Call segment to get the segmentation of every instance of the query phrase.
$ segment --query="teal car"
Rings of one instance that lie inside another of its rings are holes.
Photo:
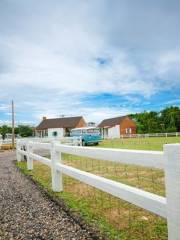
[[[82,142],[82,146],[93,145],[98,145],[102,140],[102,138],[100,134],[100,130],[98,128],[90,127],[87,127],[83,128],[76,128],[71,130],[70,135],[72,137],[80,137]]]

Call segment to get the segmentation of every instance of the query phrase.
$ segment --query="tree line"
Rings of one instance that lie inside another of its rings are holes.
[[[16,136],[18,135],[22,137],[28,137],[33,136],[33,127],[26,125],[20,125],[16,127],[15,128],[15,132]],[[1,134],[3,139],[5,139],[7,135],[7,134],[11,134],[12,133],[12,129],[11,127],[6,125],[2,125],[1,127],[0,125],[0,134]]]
[[[130,117],[136,122],[137,126],[137,133],[153,133],[168,132],[166,133],[173,132],[180,132],[180,108],[171,106],[172,107],[168,107],[158,112],[154,111],[138,113],[134,114],[130,114]]]
[[[153,133],[168,132],[166,133],[173,132],[180,132],[180,108],[178,107],[168,107],[158,112],[155,111],[145,112],[133,114],[128,115],[136,122],[137,126],[137,133]],[[23,137],[28,137],[33,136],[33,127],[26,125],[20,125],[16,127],[15,128],[15,134],[20,136]],[[2,125],[1,127],[0,125],[0,135],[1,133],[3,139],[5,138],[7,134],[12,132],[12,128],[11,127],[6,125]]]

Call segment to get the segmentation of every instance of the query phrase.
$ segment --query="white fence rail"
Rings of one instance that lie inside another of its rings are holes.
[[[180,240],[180,144],[170,144],[164,145],[164,152],[156,151],[147,151],[135,150],[95,148],[78,146],[69,146],[60,144],[56,142],[48,143],[44,143],[21,140],[17,142],[17,160],[21,161],[23,156],[25,155],[27,159],[27,168],[32,171],[33,167],[33,160],[39,161],[51,167],[52,179],[52,187],[53,191],[63,191],[62,175],[63,173],[82,182],[101,190],[114,196],[129,202],[154,213],[162,217],[167,218],[168,226],[168,240]],[[61,162],[61,154],[63,153],[71,154],[79,156],[83,156],[101,160],[113,161],[121,163],[138,165],[155,168],[159,168],[165,170],[165,175],[166,197],[159,196],[155,194],[133,187],[92,174],[66,165]],[[51,153],[51,159],[46,158],[34,153],[34,149],[48,149]],[[26,151],[22,150],[22,146],[26,146]]]
[[[173,132],[169,133],[154,133],[138,134],[129,134],[121,135],[120,138],[143,138],[158,137],[167,137],[165,138],[170,137],[176,137],[180,136],[180,132]]]
[[[71,145],[71,146],[73,145],[75,146],[82,145],[82,141],[81,137],[67,137],[55,138],[57,137],[52,138],[46,137],[42,138],[38,138],[34,137],[35,138],[29,138],[29,141],[44,143],[50,143],[54,141],[58,142],[62,144]],[[25,142],[27,139],[28,138],[24,138]]]
[[[40,138],[32,137],[34,138],[28,137],[30,138],[20,138],[21,139],[17,138],[15,139],[15,143],[19,140],[23,141],[27,141],[27,139],[29,140],[28,141],[38,142],[45,143],[49,143],[53,141],[57,141],[62,144],[77,146],[80,145],[80,146],[82,145],[82,141],[81,137],[70,137],[54,138]],[[6,139],[8,138],[4,139],[0,138],[0,149],[2,145],[12,144],[12,139]]]
[[[0,141],[2,145],[11,144],[12,143],[12,139],[0,139]],[[15,143],[16,141],[18,139],[15,139]]]

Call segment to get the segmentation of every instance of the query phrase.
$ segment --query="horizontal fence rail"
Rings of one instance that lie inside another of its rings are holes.
[[[27,162],[27,168],[32,171],[33,167],[33,160],[36,160],[51,167],[52,179],[52,190],[58,192],[63,191],[62,174],[65,174],[75,179],[112,195],[156,214],[167,219],[168,225],[168,240],[178,240],[180,236],[180,144],[168,144],[164,145],[164,151],[150,151],[134,150],[118,149],[96,148],[77,146],[72,146],[60,144],[56,142],[47,143],[19,140],[17,143],[17,160],[21,162],[22,156],[26,156]],[[64,153],[79,156],[88,157],[94,159],[117,162],[118,163],[139,165],[146,167],[162,169],[165,171],[165,175],[166,197],[162,197],[152,193],[112,180],[66,165],[61,162],[61,154]],[[41,156],[33,151],[37,149],[45,149],[50,151],[51,159]]]
[[[170,137],[175,137],[180,136],[180,132],[173,132],[169,133],[153,133],[137,134],[124,134],[120,135],[120,138],[143,138],[158,137],[167,137],[165,138]]]
[[[34,137],[28,137],[30,138],[15,138],[15,143],[16,145],[18,141],[25,142],[27,142],[27,139],[29,140],[28,141],[32,141],[37,143],[50,143],[54,141],[58,141],[60,143],[73,146],[80,146],[82,145],[82,141],[81,137],[60,137],[62,138],[56,137],[49,138],[47,137],[42,138]],[[12,145],[12,139],[10,138],[2,139],[0,136],[0,147],[4,145]]]
[[[80,156],[92,158],[100,160],[106,160],[120,163],[140,165],[146,167],[152,167],[162,169],[164,168],[163,153],[162,151],[153,151],[133,150],[121,149],[101,148],[81,147],[70,146],[55,144],[55,148],[61,152],[69,154],[78,155]]]
[[[107,179],[103,177],[97,176],[93,174],[82,171],[66,165],[58,163],[57,166],[56,164],[58,170],[67,175],[78,180],[105,192],[117,197],[150,211],[163,217],[166,217],[166,198],[162,197],[156,195],[124,184]]]

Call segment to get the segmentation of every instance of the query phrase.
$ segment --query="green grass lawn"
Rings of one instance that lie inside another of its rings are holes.
[[[143,138],[136,139],[138,138],[117,139],[109,140],[105,140],[99,145],[100,147],[119,148],[130,149],[149,150],[163,150],[163,146],[164,144],[175,143],[180,143],[180,136],[176,137],[166,137],[168,138],[162,137]]]
[[[51,189],[51,173],[49,167],[37,162],[35,162],[33,171],[26,171],[26,163],[22,162],[16,164],[27,174],[31,174],[33,178],[49,191],[49,194],[62,198],[70,208],[76,211],[85,219],[87,223],[94,225],[103,233],[107,235],[108,239],[137,240],[142,239],[147,240],[151,239],[156,240],[163,240],[167,239],[167,230],[166,221],[162,218],[148,212],[135,206],[96,189],[73,179],[67,176],[63,176],[63,181],[64,191],[61,193],[53,193]],[[62,161],[68,165],[114,180],[133,186],[137,187],[156,194],[165,196],[164,179],[164,174],[162,170],[153,169],[130,165],[114,163],[107,161],[102,161],[76,156],[65,154],[62,155]],[[106,140],[100,143],[99,147],[123,148],[134,149],[161,150],[164,143],[171,143],[180,142],[180,137],[157,138],[135,139],[124,139]]]

